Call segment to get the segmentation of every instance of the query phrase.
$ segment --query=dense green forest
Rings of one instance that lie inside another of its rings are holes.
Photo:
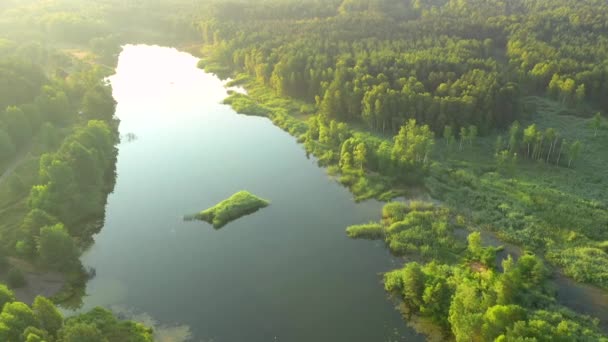
[[[539,341],[548,336],[565,340],[598,339],[593,324],[567,314],[550,314],[555,300],[544,289],[544,277],[562,272],[575,279],[608,289],[608,213],[605,181],[607,125],[605,118],[608,50],[606,46],[608,6],[602,1],[347,1],[308,2],[306,6],[287,1],[214,3],[200,15],[198,26],[204,42],[200,66],[245,86],[249,95],[233,94],[225,101],[240,112],[266,116],[299,138],[308,150],[360,200],[372,197],[386,200],[398,196],[428,192],[465,223],[462,229],[490,231],[547,261],[549,271],[533,284],[526,284],[523,278],[514,281],[544,300],[488,300],[482,304],[468,297],[466,315],[479,315],[480,319],[460,323],[451,312],[461,291],[495,298],[498,293],[485,287],[503,286],[508,274],[485,265],[484,272],[472,272],[460,263],[471,258],[453,237],[449,216],[442,210],[405,217],[406,226],[394,224],[385,229],[375,223],[349,228],[349,236],[383,238],[395,254],[421,255],[423,260],[448,263],[422,267],[430,283],[421,285],[419,295],[433,296],[436,276],[449,284],[442,309],[431,313],[422,307],[420,296],[410,310],[429,318],[459,341],[475,336],[479,340],[531,338]],[[484,315],[499,315],[497,305],[508,306],[514,320],[489,333],[464,329],[481,329]],[[407,286],[389,285],[399,272],[387,275],[387,290],[408,293]],[[462,281],[476,285],[466,289],[454,286]],[[561,322],[562,331],[550,331]],[[400,295],[407,303],[409,294]],[[439,267],[441,276],[432,274]]]
[[[13,287],[28,286],[24,271],[40,273],[61,272],[65,279],[64,290],[53,299],[60,301],[72,299],[77,306],[87,275],[79,260],[81,252],[91,241],[91,236],[101,228],[107,194],[113,190],[118,137],[118,123],[114,116],[115,103],[105,79],[112,70],[102,65],[102,60],[112,60],[111,53],[99,54],[99,62],[86,57],[76,46],[77,38],[54,31],[58,22],[81,15],[82,8],[72,8],[72,12],[58,3],[56,9],[65,15],[46,10],[53,7],[51,2],[39,3],[31,1],[7,6],[0,14],[2,33],[0,40],[0,172],[0,279]],[[74,31],[93,40],[96,36],[91,32],[80,29]],[[80,25],[94,25],[88,20],[82,19]],[[54,15],[63,19],[51,20]]]
[[[403,301],[407,314],[431,321],[445,336],[460,341],[568,341],[601,340],[597,322],[559,306],[547,281],[560,272],[576,280],[608,290],[608,185],[605,171],[608,166],[608,126],[606,116],[608,85],[608,4],[602,0],[341,0],[187,1],[183,0],[129,1],[4,1],[0,8],[0,170],[14,170],[0,185],[0,227],[2,254],[22,258],[45,268],[71,273],[83,273],[77,256],[99,226],[94,222],[102,217],[106,197],[113,185],[118,123],[113,117],[114,103],[108,86],[102,81],[114,64],[121,43],[150,42],[178,46],[201,56],[201,67],[246,87],[248,95],[234,93],[224,102],[242,113],[265,116],[296,137],[327,171],[352,191],[356,199],[410,197],[428,193],[442,205],[418,204],[411,208],[389,202],[382,221],[348,228],[349,237],[383,239],[392,252],[418,260],[385,275],[385,288]],[[481,246],[474,232],[467,243],[456,238],[455,231],[490,231],[530,253],[517,259],[497,260],[495,248]]]
[[[45,341],[68,342],[95,342],[122,341],[143,342],[152,341],[152,330],[141,324],[129,321],[120,321],[110,312],[102,308],[96,308],[87,313],[66,318],[65,319],[54,303],[47,299],[38,295],[31,306],[16,300],[14,295],[5,285],[0,285],[0,305],[2,309],[0,313],[0,338],[5,341],[41,342]]]

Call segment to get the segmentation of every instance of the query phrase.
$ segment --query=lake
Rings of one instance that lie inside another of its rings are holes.
[[[356,204],[351,194],[328,176],[289,134],[274,126],[268,119],[238,114],[220,102],[228,95],[223,82],[216,77],[196,68],[197,58],[174,49],[141,45],[127,45],[120,55],[116,74],[110,78],[117,107],[121,135],[128,137],[119,146],[116,187],[108,199],[104,228],[95,237],[95,244],[81,257],[85,266],[95,268],[96,276],[88,284],[83,310],[98,305],[114,308],[129,317],[137,317],[157,325],[162,332],[161,340],[174,341],[187,339],[218,342],[297,341],[421,341],[425,339],[407,327],[383,289],[381,273],[401,266],[402,262],[392,257],[382,242],[359,241],[346,238],[345,228],[349,225],[378,219],[382,204],[375,201]],[[183,217],[211,206],[240,190],[247,190],[271,202],[270,206],[216,230],[205,222],[184,222]]]

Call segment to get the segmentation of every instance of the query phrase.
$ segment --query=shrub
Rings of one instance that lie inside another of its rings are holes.
[[[380,239],[384,237],[384,229],[382,225],[378,223],[371,222],[366,224],[356,225],[349,226],[346,230],[347,234],[350,238],[357,238],[376,239]]]

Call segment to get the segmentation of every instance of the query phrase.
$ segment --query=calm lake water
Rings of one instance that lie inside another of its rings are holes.
[[[423,341],[422,337],[408,329],[383,290],[380,273],[400,266],[401,262],[392,258],[383,244],[347,239],[345,226],[378,219],[382,203],[372,201],[356,204],[348,191],[329,178],[291,137],[266,119],[241,115],[219,102],[228,95],[221,80],[196,68],[197,58],[170,48],[138,45],[125,47],[120,57],[116,75],[111,78],[122,135],[134,133],[119,146],[116,190],[109,196],[104,227],[95,238],[95,243],[83,257],[83,264],[96,269],[96,277],[88,283],[84,309],[100,305],[151,317],[172,329],[174,334],[160,337],[166,341],[182,339],[191,332],[192,340],[222,342],[297,341]],[[203,222],[183,222],[182,217],[213,205],[240,190],[247,190],[272,202],[271,206],[217,230]]]

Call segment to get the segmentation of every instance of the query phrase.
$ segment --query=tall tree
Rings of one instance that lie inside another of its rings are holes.
[[[452,145],[454,138],[454,134],[452,126],[445,125],[443,132],[443,137],[446,143],[446,145],[448,148]]]
[[[560,145],[560,147],[556,163],[556,166],[559,166],[560,161],[563,149],[566,148],[568,148],[568,143],[566,139],[562,139]]]
[[[463,146],[463,142],[467,140],[468,138],[468,132],[467,128],[463,126],[463,127],[460,128],[459,136],[460,140],[459,148],[462,152]]]
[[[517,151],[519,147],[519,137],[520,125],[518,121],[516,121],[510,126],[509,131],[509,142],[508,147],[510,151],[512,153]]]
[[[523,140],[527,145],[527,157],[530,157],[530,145],[536,141],[538,133],[537,132],[536,124],[533,124],[529,126],[524,130]]]
[[[569,160],[568,163],[568,167],[570,167],[573,161],[577,159],[578,159],[582,146],[581,141],[577,140],[569,146],[568,153]]]
[[[356,147],[353,154],[353,159],[355,163],[359,168],[361,170],[363,170],[367,162],[367,148],[365,144],[366,143],[360,142]]]
[[[594,115],[593,120],[594,136],[596,137],[601,126],[602,121],[601,114],[602,113],[598,112]]]
[[[549,143],[549,149],[547,155],[546,162],[549,163],[549,160],[554,147],[554,143],[555,143],[557,139],[557,135],[556,131],[552,128],[548,128],[545,132],[545,136]]]
[[[468,137],[470,145],[473,146],[478,134],[478,131],[477,126],[474,125],[470,125],[468,131]]]

